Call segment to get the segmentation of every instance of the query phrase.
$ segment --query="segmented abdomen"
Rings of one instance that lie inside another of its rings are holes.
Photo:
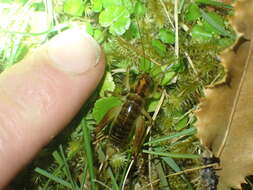
[[[113,144],[114,144],[119,147],[125,147],[129,142],[131,137],[130,136],[134,127],[135,122],[139,115],[140,115],[142,107],[144,103],[143,99],[138,95],[136,94],[129,94],[126,101],[123,105],[121,110],[116,120],[111,129],[110,134],[110,138]]]

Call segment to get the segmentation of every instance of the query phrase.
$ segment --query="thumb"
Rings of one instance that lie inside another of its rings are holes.
[[[0,189],[2,189],[16,174],[23,166],[32,159],[34,155],[60,131],[65,126],[66,126],[78,111],[82,105],[96,87],[102,76],[104,71],[104,60],[99,46],[91,37],[81,31],[76,29],[72,29],[64,32],[55,37],[45,45],[29,56],[25,60],[11,68],[3,72],[0,76],[0,172]]]

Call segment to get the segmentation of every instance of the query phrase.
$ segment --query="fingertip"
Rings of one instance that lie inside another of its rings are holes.
[[[53,45],[46,45],[36,51],[20,63],[11,68],[0,75],[0,105],[0,153],[5,152],[0,158],[0,171],[8,171],[0,179],[0,189],[10,181],[35,155],[42,147],[46,144],[62,129],[68,124],[84,103],[95,89],[103,75],[105,66],[104,55],[100,49],[98,50],[93,43],[90,37],[82,37],[81,31],[65,31],[53,40],[58,41]],[[73,39],[69,38],[74,35]],[[63,46],[58,46],[62,43]]]
[[[47,45],[48,55],[52,61],[53,65],[64,71],[78,74],[83,73],[96,66],[100,60],[101,54],[101,49],[99,45],[85,30],[74,28],[75,29],[70,29],[61,33],[53,38]]]

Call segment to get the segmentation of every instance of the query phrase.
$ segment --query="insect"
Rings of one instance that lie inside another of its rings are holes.
[[[98,139],[100,133],[105,130],[105,134],[108,134],[110,141],[117,147],[121,149],[126,148],[129,143],[132,142],[133,148],[132,155],[136,158],[145,136],[145,131],[146,133],[143,115],[152,123],[152,119],[149,115],[144,109],[145,103],[145,98],[149,95],[152,90],[153,86],[153,80],[147,73],[143,73],[145,74],[141,75],[133,91],[128,94],[125,101],[122,106],[115,107],[108,111],[104,117],[97,126],[95,132]],[[104,128],[108,125],[108,129]]]

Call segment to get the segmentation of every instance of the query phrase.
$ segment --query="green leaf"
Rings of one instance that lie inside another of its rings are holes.
[[[125,31],[129,28],[131,21],[129,17],[121,16],[123,17],[119,18],[119,20],[111,25],[110,30],[109,30],[111,34],[117,35],[121,35],[125,33]]]
[[[92,9],[91,7],[92,11],[96,12],[100,12],[101,11],[103,7],[102,0],[91,0]]]
[[[42,2],[36,2],[38,3],[33,3],[32,6],[33,7],[35,11],[45,11],[45,4]],[[25,1],[25,3],[26,3],[26,2]]]
[[[231,9],[233,9],[233,6],[226,4],[222,2],[210,0],[195,0],[196,3],[201,4],[214,6],[226,8]]]
[[[83,130],[84,148],[86,156],[86,160],[88,167],[89,171],[90,181],[91,190],[96,190],[95,178],[94,160],[93,150],[91,146],[92,146],[91,135],[91,134],[88,123],[86,120],[82,120],[81,124],[83,129]],[[78,189],[80,188],[76,188],[74,189]]]
[[[113,78],[110,72],[106,72],[105,78],[99,94],[100,94],[101,98],[102,97],[104,96],[106,91],[112,91],[110,92],[114,91],[115,87],[115,82],[114,84]]]
[[[163,75],[162,72],[163,71],[161,66],[160,66],[153,64],[151,67],[150,71],[149,72],[151,76],[155,78],[159,77],[160,79],[161,75]]]
[[[102,4],[104,8],[107,8],[117,6],[122,6],[122,1],[120,0],[102,0]]]
[[[175,126],[175,130],[179,131],[184,128],[186,128],[186,127],[188,123],[188,119],[189,121],[188,117],[186,117],[182,118],[180,121],[179,120]]]
[[[14,60],[15,63],[21,61],[27,54],[29,50],[29,46],[25,44],[21,44],[18,48],[16,52],[16,54]]]
[[[0,0],[0,3],[13,3],[13,0]]]
[[[201,17],[201,15],[200,8],[196,5],[198,4],[193,3],[192,2],[188,8],[186,15],[185,14],[185,19],[190,22],[194,21]]]
[[[208,33],[202,25],[195,25],[192,29],[192,39],[197,41],[202,42],[209,41],[213,36],[209,31]]]
[[[169,44],[174,44],[175,42],[175,35],[172,31],[164,29],[161,29],[159,32],[159,39],[163,42]]]
[[[152,98],[156,99],[160,99],[162,95],[162,92],[159,91],[155,92],[155,90],[152,94]]]
[[[161,137],[158,138],[148,142],[144,144],[145,146],[148,145],[152,144],[161,143],[165,141],[168,141],[174,138],[176,138],[188,135],[192,135],[196,134],[197,131],[196,128],[188,128],[190,129],[186,129],[182,131],[178,132],[174,134],[171,134],[167,136]]]
[[[158,54],[161,54],[159,55],[164,56],[166,52],[166,46],[159,40],[152,40],[152,46],[154,47]]]
[[[185,64],[181,59],[180,62],[176,64],[173,64],[172,68],[171,66],[171,70],[177,73],[181,73],[185,71],[186,67],[185,68]]]
[[[234,40],[229,38],[220,38],[222,39],[218,40],[218,44],[222,47],[226,48],[231,46],[234,42]]]
[[[102,43],[104,41],[105,37],[105,35],[101,30],[97,29],[94,31],[94,36],[95,40],[99,43]]]
[[[164,86],[169,85],[172,80],[176,75],[176,72],[170,71],[172,72],[167,72],[161,82],[161,85]]]
[[[134,11],[135,6],[135,2],[134,2],[131,0],[120,0],[122,1],[122,5],[127,8],[130,13],[132,14]]]
[[[203,25],[206,31],[211,33],[220,34],[221,34],[219,30],[218,31],[217,26],[222,27],[226,26],[225,25],[222,17],[217,14],[218,13],[212,12],[208,12],[210,13],[206,13],[206,17],[204,17],[205,21],[204,19]],[[215,26],[216,24],[216,28]]]
[[[64,187],[71,189],[72,189],[72,187],[70,183],[65,180],[62,179],[44,170],[40,168],[35,168],[35,172],[39,173],[39,174],[44,176],[51,180],[52,181],[53,181],[63,186]]]
[[[125,39],[131,40],[129,39],[139,38],[138,25],[134,22],[132,22],[129,28],[126,32],[124,36],[127,38]]]
[[[143,5],[144,4],[138,1],[135,5],[134,12],[136,16],[141,17],[145,15],[145,6]]]
[[[112,8],[108,8],[101,12],[99,16],[99,22],[101,25],[101,26],[105,27],[109,27],[114,21],[114,19],[118,16],[115,13],[114,9],[116,9],[116,7],[110,7]]]
[[[187,154],[173,153],[169,152],[171,153],[165,152],[156,152],[147,150],[143,150],[142,152],[154,155],[162,156],[166,157],[177,158],[184,158],[195,159],[199,159],[200,157],[200,155],[194,154]]]
[[[66,0],[64,3],[64,12],[73,16],[82,16],[84,10],[85,4],[86,3],[82,0]]]
[[[149,112],[154,112],[155,111],[158,104],[159,103],[159,99],[152,99],[149,103],[148,101],[147,112],[151,113]]]
[[[94,30],[91,24],[90,23],[86,23],[85,25],[86,29],[86,32],[92,36],[94,35]]]
[[[142,73],[147,73],[151,71],[152,65],[152,63],[148,61],[143,59],[143,61],[141,61],[139,67],[140,71],[144,72]]]
[[[94,106],[92,114],[97,123],[99,123],[108,111],[112,108],[120,105],[121,103],[121,102],[120,98],[112,96],[111,97],[107,97],[97,100]]]
[[[224,21],[222,17],[216,13],[214,12],[206,13],[202,10],[200,10],[203,18],[204,18],[205,21],[204,21],[203,25],[206,31],[216,34],[220,34],[224,36],[233,37],[230,32],[226,31],[224,27],[225,27]]]
[[[104,27],[110,27],[109,31],[114,35],[122,35],[129,27],[131,22],[130,18],[130,14],[128,10],[124,7],[122,6],[115,6],[107,8],[99,15],[99,23]]]

